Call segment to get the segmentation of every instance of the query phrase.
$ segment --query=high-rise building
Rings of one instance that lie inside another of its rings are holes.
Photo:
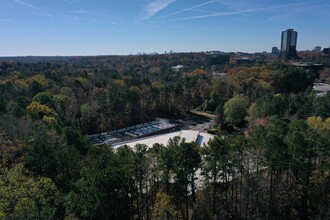
[[[272,46],[272,52],[271,53],[275,55],[278,55],[279,54],[279,50],[278,47],[274,46],[273,48]]]
[[[316,47],[312,50],[315,52],[321,52],[321,48],[322,50],[321,46],[314,46]]]
[[[297,44],[297,32],[292,29],[287,29],[287,30],[282,32],[281,45],[280,59],[284,61],[286,61],[290,59],[294,59],[297,58],[296,46]]]
[[[330,45],[329,48],[325,48],[323,49],[323,53],[329,55],[330,58]]]

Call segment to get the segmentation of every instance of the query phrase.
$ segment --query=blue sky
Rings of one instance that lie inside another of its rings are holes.
[[[270,51],[272,46],[280,46],[281,31],[291,27],[298,32],[298,50],[312,49],[316,46],[329,47],[330,43],[329,15],[330,7],[329,0],[228,0],[0,0],[0,56],[51,55],[90,55],[135,54],[139,52],[154,52],[163,53],[170,50],[177,52],[204,51],[217,50],[232,52],[255,52]]]

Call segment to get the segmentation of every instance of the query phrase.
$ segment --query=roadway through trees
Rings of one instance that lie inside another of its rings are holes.
[[[210,128],[215,125],[215,122],[214,118],[209,117],[195,114],[190,114],[188,115],[183,117],[177,120],[180,123],[182,123],[181,128],[183,130],[192,130],[196,131],[205,132]]]

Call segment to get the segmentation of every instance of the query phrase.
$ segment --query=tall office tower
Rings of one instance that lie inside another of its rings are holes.
[[[296,46],[297,44],[297,32],[292,29],[287,29],[287,30],[282,32],[281,45],[280,59],[283,61],[286,61],[290,59],[294,59],[297,58]]]

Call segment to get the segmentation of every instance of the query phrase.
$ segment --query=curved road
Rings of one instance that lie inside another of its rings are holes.
[[[193,114],[191,114],[183,118],[178,120],[178,121],[182,123],[181,129],[193,130],[197,131],[204,132],[215,124],[214,115],[208,114],[207,113],[205,114],[202,112],[195,112],[194,110]]]

